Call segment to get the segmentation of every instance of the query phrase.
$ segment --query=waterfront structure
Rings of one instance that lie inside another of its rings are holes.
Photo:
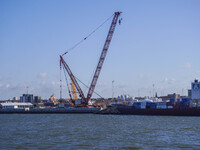
[[[134,100],[135,98],[128,95],[121,95],[116,98],[119,100],[123,100],[121,101],[126,100]]]
[[[22,103],[28,102],[33,103],[33,94],[22,94],[24,95],[20,96],[20,102],[24,102]]]
[[[132,97],[128,95],[121,95],[117,97],[118,98],[111,99],[110,105],[122,104],[131,105],[132,105],[134,101],[138,101],[134,99],[136,98],[134,97]]]
[[[53,93],[49,99],[50,102],[54,103],[54,105],[57,105],[59,103],[57,99],[55,97]]]
[[[17,97],[12,97],[14,98],[11,100],[16,101],[19,99]]]
[[[166,95],[168,96],[160,96],[159,98],[163,99],[161,100],[163,101],[167,101],[171,99],[180,99],[180,95],[175,93],[171,94]]]
[[[40,103],[41,101],[41,97],[39,96],[34,96],[34,103]]]
[[[20,109],[33,108],[33,104],[29,103],[16,103],[10,102],[6,102],[4,103],[0,103],[0,108],[5,109]]]
[[[200,82],[196,79],[195,78],[194,82],[191,83],[191,98],[194,100],[200,100]]]
[[[188,89],[188,97],[191,98],[192,97],[192,93],[191,95],[192,92],[191,89]]]
[[[25,104],[25,102],[36,103],[40,103],[41,101],[41,97],[39,96],[33,96],[33,94],[23,94],[20,98],[20,102],[24,102]]]

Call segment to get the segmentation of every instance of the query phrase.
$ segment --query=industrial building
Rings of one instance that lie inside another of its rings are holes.
[[[24,102],[35,103],[40,103],[41,99],[41,97],[39,96],[33,96],[33,94],[22,94],[24,95],[20,96],[20,102],[26,103]]]
[[[196,79],[195,78],[194,82],[191,83],[191,89],[188,90],[188,97],[191,98],[192,101],[200,106],[200,82]]]
[[[200,82],[196,79],[195,78],[194,82],[191,83],[191,98],[194,100],[200,100]]]
[[[161,101],[165,101],[165,102],[171,99],[180,99],[180,94],[172,93],[174,94],[169,94],[166,96],[162,96],[158,97],[163,100]]]
[[[33,104],[29,103],[19,103],[7,102],[5,103],[0,103],[0,108],[5,109],[20,109],[33,108]]]

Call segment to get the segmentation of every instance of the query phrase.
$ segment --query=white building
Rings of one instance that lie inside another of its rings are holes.
[[[121,104],[132,105],[134,101],[138,101],[136,100],[135,99],[135,98],[128,95],[121,95],[117,97],[118,98],[114,100],[109,104],[114,105]]]
[[[200,100],[200,82],[199,81],[195,79],[194,82],[191,83],[191,99],[196,100]]]
[[[7,103],[0,103],[0,108],[5,109],[22,109],[33,108],[33,104],[29,103],[17,103],[13,102],[15,103],[9,102],[5,102]]]

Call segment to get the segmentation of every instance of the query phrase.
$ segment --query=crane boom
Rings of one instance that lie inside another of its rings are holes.
[[[71,86],[72,92],[74,99],[76,99],[77,101],[78,98],[76,90],[75,85],[73,80],[71,80]]]
[[[69,75],[71,79],[74,83],[74,84],[80,95],[80,96],[85,104],[87,104],[87,101],[82,90],[81,89],[76,79],[70,69],[66,62],[64,60],[62,56],[60,56],[60,66],[62,63],[65,69]]]
[[[87,101],[85,102],[88,102],[92,95],[94,91],[99,75],[102,67],[110,44],[113,34],[114,33],[118,18],[121,12],[115,12],[114,17],[111,24],[106,40],[101,54],[96,70],[88,92],[87,99],[86,99]]]

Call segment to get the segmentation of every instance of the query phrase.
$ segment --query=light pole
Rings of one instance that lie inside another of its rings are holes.
[[[114,97],[114,79],[112,82],[112,100]]]
[[[28,94],[28,89],[29,87],[27,85],[26,89],[27,87],[27,96]]]
[[[153,98],[154,96],[154,83],[153,85]]]
[[[182,97],[184,94],[184,89],[182,87]]]

